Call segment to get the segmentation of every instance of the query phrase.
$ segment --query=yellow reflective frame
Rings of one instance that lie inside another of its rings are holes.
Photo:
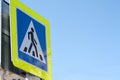
[[[15,67],[16,65],[16,67],[21,69],[32,74],[44,79],[45,80],[52,80],[52,65],[51,54],[50,39],[50,25],[48,21],[44,18],[29,8],[22,3],[17,0],[18,1],[14,0],[10,0],[10,22],[11,30],[10,28],[11,32],[10,30],[11,34],[11,52],[12,62]],[[44,25],[46,28],[46,42],[47,56],[48,60],[47,58],[48,62],[47,60],[48,64],[48,72],[46,72],[38,68],[36,68],[36,67],[29,64],[23,61],[18,58],[18,47],[17,40],[18,42],[17,37],[17,25],[16,12],[16,8],[18,8],[24,12],[26,13],[37,21]]]

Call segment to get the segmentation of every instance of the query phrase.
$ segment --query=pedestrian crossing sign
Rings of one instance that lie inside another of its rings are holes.
[[[41,16],[36,13],[30,9],[20,2],[19,1],[15,2],[11,2],[13,1],[11,0],[10,7],[11,31],[11,56],[12,62],[14,66],[32,74],[44,79],[45,80],[51,80],[51,59],[50,42],[50,31],[49,22]]]

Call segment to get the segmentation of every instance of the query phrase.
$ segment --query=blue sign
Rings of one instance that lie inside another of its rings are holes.
[[[46,32],[45,28],[46,29],[44,25],[40,23],[33,18],[28,15],[21,10],[17,8],[16,10],[17,18],[17,32],[18,48],[18,55],[19,59],[26,62],[27,63],[40,69],[47,72],[48,71],[47,64],[47,57],[46,42],[46,34],[45,30]]]

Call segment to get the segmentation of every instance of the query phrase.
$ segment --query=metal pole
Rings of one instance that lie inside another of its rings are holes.
[[[2,0],[0,0],[0,67],[1,65],[1,48],[2,48],[1,44],[2,36],[1,37],[2,33],[2,24],[1,26],[2,20]]]

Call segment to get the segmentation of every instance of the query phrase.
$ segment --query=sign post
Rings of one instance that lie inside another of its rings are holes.
[[[2,21],[1,18],[2,20],[2,0],[0,0],[0,67],[1,65],[1,49],[2,45],[1,47],[2,43],[1,45],[2,35],[2,23],[1,25]]]
[[[14,66],[21,69],[25,71],[41,78],[45,80],[52,80],[51,60],[51,56],[50,41],[50,25],[48,21],[44,18],[20,2],[15,0],[11,0],[10,3],[10,20],[11,30],[10,28],[11,36],[11,56],[12,62]]]

